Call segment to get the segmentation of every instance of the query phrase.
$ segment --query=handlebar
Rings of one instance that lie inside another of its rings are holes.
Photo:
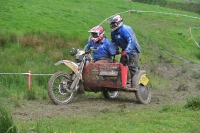
[[[90,48],[91,51],[97,50],[97,48],[91,47]]]
[[[89,50],[85,50],[86,55],[87,54],[92,53],[90,52],[98,49],[93,47],[92,47],[91,46]]]

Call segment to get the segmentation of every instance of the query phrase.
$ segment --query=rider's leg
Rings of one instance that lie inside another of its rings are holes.
[[[128,64],[130,74],[131,78],[130,76],[131,80],[131,82],[134,75],[136,72],[136,70],[137,72],[139,68],[138,63],[139,54],[135,55],[137,56],[129,56],[129,66]]]
[[[127,84],[131,84],[132,79],[131,81],[131,75],[129,69],[128,71],[127,80]]]
[[[121,57],[120,59],[120,63],[122,63],[125,67],[127,64],[127,58],[125,57]]]
[[[127,76],[127,81],[128,85],[127,83],[127,88],[134,87],[130,85],[132,85],[132,79],[134,75],[139,68],[138,63],[139,54],[135,55],[137,56],[130,56],[129,54],[129,61],[126,61],[128,60],[124,57],[121,57],[120,59],[120,63],[124,64],[122,65],[127,65],[125,64],[130,63],[128,64],[129,70],[129,72]]]

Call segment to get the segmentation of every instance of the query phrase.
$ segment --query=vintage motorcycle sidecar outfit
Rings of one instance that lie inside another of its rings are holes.
[[[131,79],[133,88],[127,86],[128,67],[118,62],[108,62],[106,63],[98,62],[98,60],[110,60],[112,56],[116,54],[116,48],[109,40],[104,37],[104,32],[102,27],[96,26],[90,30],[92,37],[88,43],[83,50],[77,49],[72,49],[69,55],[76,56],[75,61],[65,60],[58,61],[55,65],[65,64],[69,68],[64,71],[60,71],[53,74],[49,80],[48,85],[48,93],[51,100],[56,104],[68,104],[72,99],[76,91],[101,92],[105,98],[112,99],[117,98],[120,91],[130,92],[134,92],[138,101],[143,104],[147,104],[150,103],[151,97],[151,90],[148,77],[147,79],[145,70],[138,70]],[[126,37],[120,33],[113,34],[113,39],[117,39],[116,40],[117,45],[121,46],[123,51],[126,51],[130,57],[137,57],[140,50],[139,44],[134,43],[134,39],[130,35],[132,31],[124,26],[125,28],[121,27],[124,32],[126,31]],[[131,58],[131,65],[129,65],[129,68],[133,68],[136,66],[133,62]],[[125,41],[124,37],[128,38],[131,41],[127,42]],[[89,52],[93,51],[93,59]],[[121,45],[122,42],[127,45]],[[91,60],[95,60],[95,63],[91,61]],[[119,44],[117,42],[121,41]]]
[[[95,63],[91,61],[92,59],[91,55],[82,50],[76,49],[72,49],[76,52],[69,52],[72,56],[76,55],[75,61],[65,60],[61,60],[54,64],[56,65],[65,64],[69,68],[64,71],[59,71],[53,74],[49,80],[48,85],[48,93],[51,100],[56,104],[67,104],[71,101],[74,96],[75,92],[81,90],[81,91],[96,92],[101,92],[105,98],[112,99],[117,98],[120,91],[130,92],[134,92],[138,101],[143,104],[147,104],[150,103],[151,97],[151,90],[148,78],[145,70],[138,70],[132,79],[132,85],[135,86],[135,89],[129,88],[125,88],[122,86],[126,85],[126,80],[128,74],[126,70],[129,69],[121,63],[117,62],[113,63]]]

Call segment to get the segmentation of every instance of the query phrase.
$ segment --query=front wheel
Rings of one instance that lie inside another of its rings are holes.
[[[119,93],[119,91],[113,91],[103,90],[103,96],[108,99],[114,99],[118,97]]]
[[[60,105],[64,104],[68,104],[72,99],[74,96],[74,91],[69,89],[72,83],[71,76],[65,72],[55,72],[57,73],[53,74],[49,80],[48,85],[48,93],[51,100],[56,104]]]

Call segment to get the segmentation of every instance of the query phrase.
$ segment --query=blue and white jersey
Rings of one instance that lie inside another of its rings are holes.
[[[104,38],[101,43],[97,42],[95,43],[90,39],[88,43],[84,48],[85,50],[89,50],[91,46],[92,47],[95,49],[97,49],[93,51],[94,60],[96,61],[104,59],[103,60],[109,59],[116,54],[116,49],[113,43],[111,43],[108,39],[104,37]]]
[[[135,55],[141,52],[141,49],[134,32],[130,26],[124,25],[122,26],[116,31],[111,32],[111,37],[112,41],[114,44],[114,45],[118,46],[123,49],[122,50],[127,52],[127,53],[131,55]]]

